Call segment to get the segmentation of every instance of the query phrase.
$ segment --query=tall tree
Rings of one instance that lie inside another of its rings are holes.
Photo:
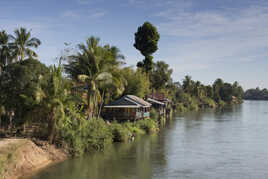
[[[25,28],[22,28],[14,30],[15,36],[12,36],[13,42],[11,45],[11,46],[13,50],[14,54],[13,54],[16,60],[23,60],[27,57],[31,58],[35,57],[39,57],[38,56],[36,52],[31,49],[33,48],[37,48],[41,43],[41,42],[38,38],[32,37],[31,36],[31,31],[27,31]]]
[[[135,40],[134,47],[140,51],[141,53],[145,58],[144,60],[137,63],[137,67],[139,67],[141,68],[147,73],[153,69],[153,64],[154,66],[152,54],[157,51],[158,47],[158,42],[160,38],[160,36],[155,26],[148,22],[145,22],[142,26],[138,27],[138,31],[135,34]]]

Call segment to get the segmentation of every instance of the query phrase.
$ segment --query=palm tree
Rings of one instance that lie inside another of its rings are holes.
[[[42,101],[41,108],[47,112],[48,130],[48,139],[50,143],[53,143],[56,129],[56,125],[57,121],[65,117],[64,105],[67,101],[68,100],[68,96],[64,79],[62,76],[62,69],[61,64],[60,62],[57,68],[54,64],[54,66],[50,67],[50,75],[48,81],[48,86],[45,90],[40,92],[40,93],[44,93],[44,96]]]
[[[4,30],[0,32],[0,74],[1,72],[6,65],[10,63],[12,59],[11,58],[11,53],[9,45],[9,41],[11,36],[9,35],[4,31]]]
[[[68,73],[70,77],[78,82],[82,82],[82,85],[86,85],[86,94],[87,92],[86,104],[88,108],[88,118],[92,118],[95,112],[95,116],[99,113],[97,105],[100,100],[103,101],[103,97],[108,84],[112,84],[117,85],[117,89],[121,89],[123,85],[119,85],[121,76],[117,74],[119,65],[123,63],[122,60],[125,58],[120,53],[119,49],[115,47],[107,45],[103,47],[99,45],[100,38],[90,37],[86,42],[86,44],[81,44],[77,46],[79,51],[76,55],[70,56],[68,63],[65,67],[66,72]],[[102,89],[103,95],[101,95],[100,89]]]
[[[41,43],[42,42],[38,39],[34,37],[32,39],[31,35],[31,31],[27,31],[25,28],[22,28],[14,30],[15,36],[16,37],[12,36],[13,42],[11,45],[14,54],[13,54],[16,60],[24,60],[27,55],[29,58],[38,57],[38,55],[31,49],[33,48],[37,48]]]

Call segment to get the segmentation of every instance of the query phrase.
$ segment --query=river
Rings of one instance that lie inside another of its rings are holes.
[[[179,178],[202,179],[268,179],[268,101],[246,101],[241,105],[230,107],[215,111],[209,110],[194,113],[194,111],[183,116],[176,115],[173,120],[168,122],[166,126],[162,128],[158,134],[141,136],[131,143],[125,144],[116,144],[112,146],[104,152],[98,152],[78,158],[68,160],[48,168],[35,175],[30,179],[151,179],[175,179]]]

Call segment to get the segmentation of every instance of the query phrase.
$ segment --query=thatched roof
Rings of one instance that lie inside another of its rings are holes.
[[[135,108],[146,107],[150,107],[151,105],[151,104],[136,96],[132,95],[126,95],[122,97],[108,105],[103,106],[106,108]]]

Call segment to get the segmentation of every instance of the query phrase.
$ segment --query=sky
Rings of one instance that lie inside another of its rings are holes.
[[[209,85],[214,82],[216,78],[221,78],[225,81],[232,83],[237,80],[245,89],[259,87],[268,89],[268,0],[262,0],[45,0],[0,0],[0,30],[6,30],[11,35],[16,28],[25,27],[31,31],[33,36],[39,38],[43,44],[37,50],[41,62],[49,65],[57,62],[56,58],[62,54],[65,42],[74,46],[85,41],[90,36],[100,37],[102,44],[108,44],[117,46],[126,58],[126,64],[135,66],[144,57],[133,47],[134,41],[134,34],[145,21],[151,22],[158,30],[160,34],[159,49],[154,55],[154,61],[162,60],[169,64],[173,71],[173,81],[182,81],[185,75],[190,75],[193,79]]]

